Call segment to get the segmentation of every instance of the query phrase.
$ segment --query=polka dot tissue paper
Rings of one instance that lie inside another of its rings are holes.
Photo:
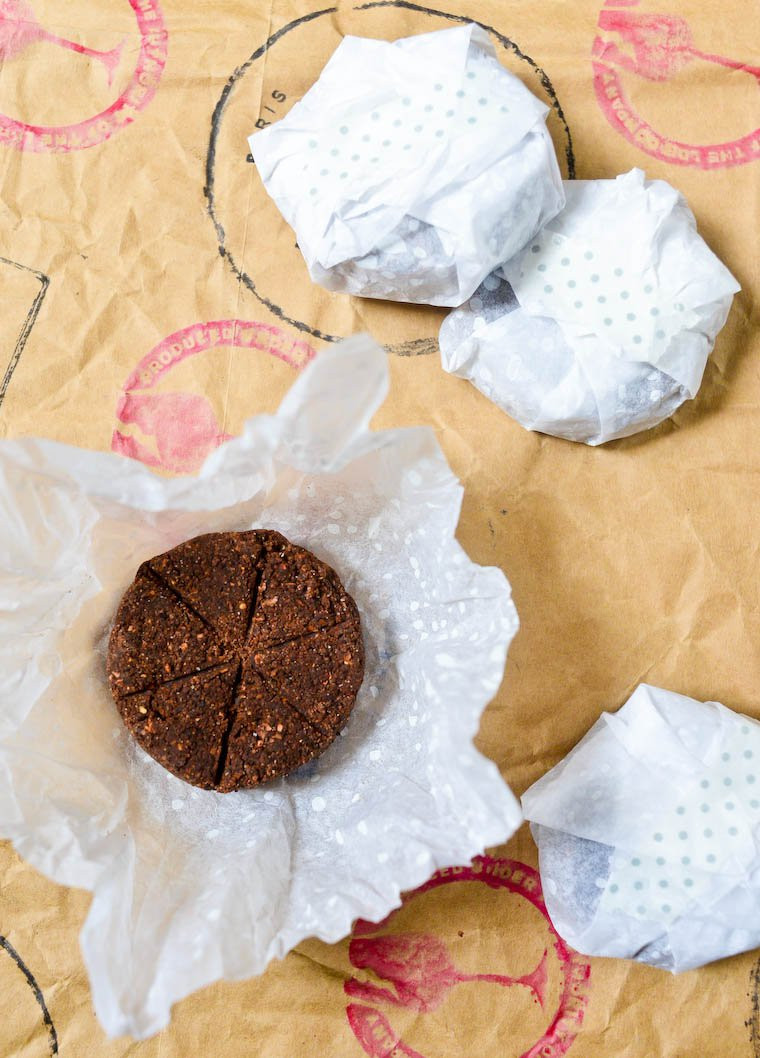
[[[542,884],[550,917],[563,938],[579,951],[591,955],[631,958],[678,973],[760,945],[760,723],[713,702],[702,703],[666,690],[641,684],[617,714],[604,714],[572,752],[526,792],[521,803],[539,847]]]
[[[643,171],[636,169],[613,180],[565,182],[567,206],[516,256],[488,277],[468,303],[447,316],[440,331],[441,358],[446,371],[471,380],[482,392],[527,428],[594,445],[648,429],[668,417],[687,399],[695,397],[713,344],[727,317],[738,283],[698,235],[693,215],[679,193],[664,181],[646,181]]]
[[[330,290],[376,298],[444,306],[460,305],[498,264],[516,254],[561,208],[565,199],[555,154],[545,123],[548,108],[499,63],[486,31],[471,24],[391,42],[345,36],[315,84],[281,121],[249,137],[251,151],[263,183],[295,233],[313,280]]]

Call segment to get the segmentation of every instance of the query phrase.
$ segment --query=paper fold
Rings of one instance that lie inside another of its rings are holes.
[[[703,703],[643,683],[616,714],[604,714],[573,751],[523,795],[522,807],[538,842],[543,890],[553,923],[566,941],[586,954],[630,958],[678,972],[760,945],[760,768],[760,723],[713,702]]]
[[[549,109],[499,63],[488,35],[479,25],[471,24],[388,42],[350,36],[344,37],[317,81],[283,119],[249,137],[250,149],[265,187],[296,234],[312,279],[331,290],[398,301],[437,305],[459,305],[497,264],[515,254],[562,206],[564,198],[554,150],[544,122]]]
[[[697,233],[694,217],[677,191],[662,180],[646,181],[643,171],[635,169],[612,180],[566,181],[566,205],[521,252],[487,277],[471,299],[445,319],[439,333],[443,368],[468,379],[527,428],[594,445],[648,429],[672,414],[684,400],[695,397],[717,334],[724,325],[738,284]]]
[[[454,539],[462,492],[429,429],[368,432],[367,422],[387,392],[386,355],[365,336],[326,350],[304,371],[277,414],[249,419],[241,436],[214,452],[196,478],[165,479],[126,459],[30,440],[0,444],[0,510],[3,514],[0,577],[0,684],[3,706],[0,751],[0,830],[33,865],[55,880],[93,890],[93,903],[81,937],[98,1016],[109,1033],[148,1036],[167,1024],[171,1003],[215,979],[250,977],[308,935],[336,941],[358,916],[378,921],[399,901],[400,891],[423,882],[437,867],[459,863],[509,836],[520,822],[519,807],[494,767],[471,745],[483,708],[497,690],[517,620],[503,573],[472,565]],[[334,565],[360,609],[367,653],[366,678],[348,726],[326,754],[291,777],[255,790],[226,795],[197,790],[171,775],[140,750],[127,734],[110,698],[104,669],[109,622],[140,561],[200,532],[254,527],[276,528]]]

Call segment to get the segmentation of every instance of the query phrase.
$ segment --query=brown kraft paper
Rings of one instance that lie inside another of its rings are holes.
[[[760,717],[760,596],[755,543],[760,516],[760,405],[757,228],[760,157],[760,55],[751,0],[723,5],[674,0],[467,2],[430,7],[402,0],[323,6],[307,2],[135,0],[1,0],[0,5],[0,293],[0,437],[37,435],[138,458],[162,472],[191,472],[252,413],[273,410],[302,366],[330,341],[366,329],[388,349],[393,387],[376,426],[430,424],[466,489],[458,537],[474,561],[501,566],[510,579],[521,620],[500,691],[485,713],[478,742],[518,795],[569,750],[605,709],[617,709],[642,680]],[[468,384],[441,371],[436,338],[443,311],[333,296],[310,283],[292,233],[266,194],[248,155],[247,134],[282,115],[305,92],[345,33],[392,39],[471,21],[487,26],[501,60],[552,108],[548,122],[564,177],[610,177],[636,166],[677,186],[695,212],[701,233],[742,284],[697,398],[655,431],[595,449],[525,432]],[[177,1005],[170,1028],[145,1043],[107,1039],[94,1017],[77,939],[89,897],[44,880],[5,844],[0,855],[0,982],[4,1000],[0,1054],[28,1058],[48,1055],[156,1058],[201,1054],[350,1058],[553,1058],[567,1053],[588,1058],[751,1058],[760,1052],[759,953],[749,953],[677,977],[640,965],[580,956],[562,945],[544,911],[533,843],[524,827],[507,846],[434,877],[381,926],[361,922],[339,945],[306,942],[257,980],[215,985]]]

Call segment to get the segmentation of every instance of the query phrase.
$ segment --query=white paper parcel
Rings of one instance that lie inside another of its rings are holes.
[[[539,848],[542,887],[551,919],[563,938],[584,954],[630,958],[678,972],[760,946],[760,724],[715,702],[705,703],[643,684],[616,714],[604,714],[569,755],[525,793],[521,802]]]
[[[460,305],[496,265],[517,253],[564,204],[562,182],[545,121],[549,109],[499,63],[486,31],[473,24],[389,42],[348,36],[343,39],[315,84],[282,120],[249,137],[251,151],[264,185],[295,232],[312,279],[329,289],[369,297],[445,306]]]
[[[698,234],[693,215],[679,193],[664,181],[646,181],[643,171],[636,169],[613,180],[565,182],[567,205],[523,252],[489,276],[468,303],[445,318],[439,335],[443,369],[472,381],[481,391],[526,428],[594,445],[650,428],[665,419],[698,391],[709,354],[739,285]]]
[[[364,336],[327,349],[303,372],[276,414],[249,419],[241,436],[212,453],[197,477],[168,480],[127,459],[34,440],[0,443],[0,830],[34,866],[59,882],[94,891],[81,939],[98,1015],[109,1034],[149,1035],[167,1024],[171,1003],[215,979],[250,977],[310,934],[331,942],[347,934],[355,917],[380,920],[399,902],[399,891],[421,884],[438,867],[461,863],[509,836],[520,822],[519,807],[494,766],[471,744],[484,706],[497,690],[517,620],[504,574],[472,564],[454,539],[462,492],[429,429],[370,432],[367,424],[388,390],[386,355]],[[358,604],[365,636],[366,676],[350,721],[326,753],[288,778],[252,790],[224,795],[190,787],[147,756],[127,734],[110,696],[104,662],[109,623],[140,562],[198,533],[255,527],[275,528],[331,563]]]

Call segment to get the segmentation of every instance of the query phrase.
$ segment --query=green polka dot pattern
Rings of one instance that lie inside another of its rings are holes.
[[[714,703],[699,702],[643,684],[618,713],[602,718],[570,756],[523,796],[523,807],[527,820],[540,820],[538,835],[544,889],[551,916],[566,923],[569,910],[551,905],[560,883],[573,892],[574,907],[584,906],[584,946],[589,954],[614,954],[588,940],[593,931],[609,937],[609,945],[622,955],[621,939],[628,930],[632,955],[647,951],[644,961],[678,970],[760,944],[760,928],[752,924],[752,908],[760,909],[760,802],[752,794],[756,777],[750,763],[760,757],[760,724]],[[699,951],[700,929],[687,926],[692,915],[698,922],[713,918],[721,925],[708,932],[709,955]],[[562,834],[561,855],[557,856],[546,835]],[[572,925],[562,934],[572,945],[575,941]],[[591,848],[607,850],[596,860]],[[588,926],[589,909],[593,909],[593,926]],[[722,949],[720,930],[726,931]]]
[[[344,38],[315,84],[282,120],[250,137],[251,150],[263,183],[294,230],[313,279],[332,290],[410,302],[456,305],[468,298],[493,268],[522,249],[530,239],[565,204],[561,178],[545,121],[548,108],[499,62],[486,31],[471,24],[392,42],[352,37]]]
[[[464,304],[444,321],[439,338],[443,368],[472,381],[489,398],[528,429],[594,445],[638,433],[663,421],[698,391],[709,354],[739,285],[696,232],[694,218],[676,191],[662,180],[647,181],[642,170],[635,169],[612,180],[578,180],[565,183],[566,205],[513,259],[504,262],[495,274],[505,281],[501,313],[494,311],[484,327]]]
[[[564,323],[569,331],[576,328],[603,338],[607,346],[617,355],[654,364],[664,355],[668,342],[684,327],[684,310],[678,312],[669,300],[668,289],[657,282],[641,286],[638,264],[626,267],[615,263],[625,252],[625,248],[614,244],[596,244],[593,250],[580,238],[571,238],[553,230],[557,225],[551,224],[534,238],[528,252],[523,253],[518,269],[511,265],[508,275],[521,306],[531,313],[552,317]],[[602,284],[606,293],[597,296],[594,289]],[[610,305],[606,312],[597,311],[596,305]],[[627,305],[633,299],[637,311],[631,311]],[[567,273],[572,273],[572,280],[567,280]]]

